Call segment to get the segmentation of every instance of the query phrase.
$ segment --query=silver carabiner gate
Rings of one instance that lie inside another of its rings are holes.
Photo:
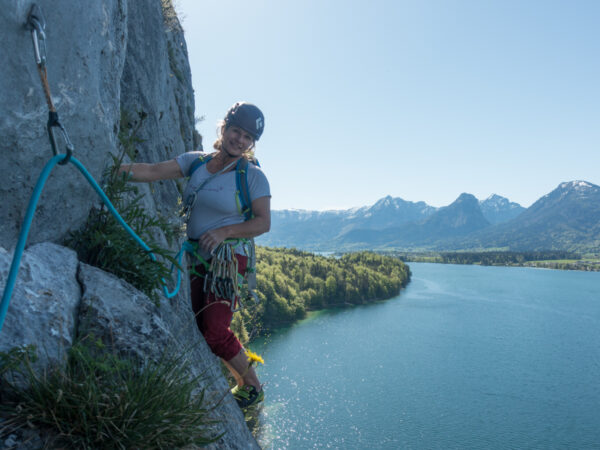
[[[54,132],[54,128],[58,128],[65,142],[65,146],[66,150],[65,154],[65,158],[60,161],[59,164],[63,165],[68,163],[71,157],[74,150],[74,147],[70,140],[65,128],[58,120],[58,113],[51,111],[49,113],[49,119],[47,123],[47,129],[52,150],[55,156],[58,154],[57,144],[56,139]]]
[[[182,213],[184,222],[184,224],[186,224],[190,221],[192,211],[197,198],[197,194],[198,193],[194,192],[188,196]]]
[[[33,4],[28,17],[28,25],[31,30],[33,44],[36,62],[40,68],[44,68],[46,63],[46,47],[45,42],[46,38],[45,31],[45,20],[41,11],[41,10],[37,4]]]

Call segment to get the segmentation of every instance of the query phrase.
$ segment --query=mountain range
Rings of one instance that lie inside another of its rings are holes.
[[[479,200],[469,193],[463,193],[450,205],[438,209],[423,202],[412,202],[388,196],[381,199],[371,206],[331,211],[273,210],[271,232],[258,238],[257,242],[262,245],[292,247],[316,251],[328,251],[370,249],[374,250],[393,249],[409,251],[435,250],[442,251],[501,249],[517,251],[548,250],[565,250],[594,253],[600,253],[600,187],[585,181],[565,182],[527,208],[495,194],[484,200]]]

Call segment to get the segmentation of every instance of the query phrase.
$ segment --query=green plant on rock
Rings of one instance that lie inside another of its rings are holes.
[[[112,164],[104,173],[102,187],[111,202],[125,221],[141,239],[145,241],[154,255],[158,257],[158,261],[153,261],[147,251],[141,248],[112,215],[103,203],[100,207],[93,207],[84,225],[78,230],[70,233],[65,244],[77,251],[79,260],[112,273],[127,281],[157,302],[159,294],[157,290],[170,275],[171,264],[177,264],[170,252],[157,244],[157,236],[163,234],[171,244],[179,232],[161,216],[149,216],[143,205],[144,194],[140,194],[138,187],[128,182],[126,174],[118,172],[126,155],[131,161],[135,161],[137,154],[136,145],[143,141],[137,136],[147,114],[140,112],[138,121],[132,121],[127,113],[122,113],[119,134],[120,152],[116,155],[112,155]]]
[[[51,435],[57,436],[53,444],[65,448],[103,449],[156,448],[180,448],[190,445],[202,446],[220,439],[221,435],[214,430],[217,422],[209,418],[212,407],[208,405],[203,392],[197,392],[199,379],[189,376],[186,366],[181,363],[181,358],[168,358],[142,365],[130,359],[123,358],[105,349],[100,342],[88,337],[72,346],[65,367],[57,367],[41,375],[32,370],[30,350],[4,354],[0,361],[3,366],[9,364],[10,370],[0,371],[5,392],[0,409],[4,422],[4,433],[11,433],[22,427],[32,427],[49,430]],[[27,381],[28,387],[12,382],[9,373],[17,371]]]

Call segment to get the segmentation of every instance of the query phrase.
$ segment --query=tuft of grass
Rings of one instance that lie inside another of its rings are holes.
[[[28,383],[28,387],[10,381],[5,370],[2,382],[8,389],[8,398],[3,400],[0,408],[6,423],[10,424],[9,433],[22,427],[48,429],[57,437],[55,444],[72,448],[95,449],[118,449],[141,448],[149,449],[180,448],[189,445],[205,445],[220,439],[223,434],[216,434],[215,427],[218,422],[208,418],[212,407],[206,405],[204,390],[197,393],[199,378],[190,377],[180,358],[165,358],[156,363],[148,362],[142,365],[106,351],[100,343],[89,338],[76,343],[70,350],[67,364],[62,368],[55,368],[40,376],[32,370],[29,350],[2,355],[0,361],[14,371],[15,367]]]

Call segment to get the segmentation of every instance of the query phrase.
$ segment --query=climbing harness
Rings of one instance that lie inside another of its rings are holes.
[[[247,300],[252,299],[256,305],[260,301],[254,291],[250,291],[250,286],[247,286],[247,296],[241,297],[243,286],[249,274],[247,270],[245,274],[240,274],[236,252],[246,255],[248,259],[247,267],[250,261],[255,259],[253,253],[254,249],[249,239],[241,238],[234,238],[223,241],[211,254],[210,261],[206,261],[198,252],[198,242],[193,240],[187,241],[192,248],[189,252],[193,262],[190,266],[190,274],[204,279],[203,286],[204,292],[212,293],[218,298],[225,299],[225,301],[215,301],[210,303],[227,303],[234,313],[247,306]],[[200,273],[196,270],[199,265],[205,269],[205,273]]]

